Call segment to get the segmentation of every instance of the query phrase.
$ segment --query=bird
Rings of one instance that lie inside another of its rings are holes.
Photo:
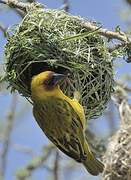
[[[67,96],[61,89],[61,83],[67,79],[67,75],[51,71],[45,71],[33,76],[31,83],[31,96],[33,103],[33,114],[35,119],[42,130],[51,142],[60,150],[68,156],[72,158],[78,162],[83,164],[87,171],[92,175],[96,176],[103,172],[104,165],[100,160],[96,159],[89,146],[87,140],[85,133],[86,125],[85,115],[83,106],[78,102],[77,98],[71,98]]]

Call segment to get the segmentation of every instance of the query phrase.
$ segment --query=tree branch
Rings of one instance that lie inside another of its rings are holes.
[[[1,169],[0,176],[4,179],[6,169],[7,163],[7,158],[10,144],[11,138],[11,133],[13,128],[15,117],[16,106],[17,102],[17,98],[16,94],[13,94],[11,105],[11,108],[9,113],[8,113],[6,126],[4,132],[4,136],[3,147],[1,155]]]
[[[126,91],[131,93],[131,87],[130,87],[123,83],[119,81],[116,81],[116,84],[121,87]]]
[[[54,145],[49,145],[46,147],[44,147],[44,151],[43,155],[36,157],[34,157],[28,165],[22,169],[18,170],[18,172],[16,174],[18,180],[25,180],[31,176],[34,171],[35,170],[40,167],[44,165],[42,164],[47,160],[51,153],[54,148],[55,148]]]
[[[54,171],[53,175],[54,173],[54,180],[59,180],[58,171],[59,173],[59,156],[60,158],[58,150],[56,150],[55,162],[54,163],[54,168],[53,173]]]
[[[3,35],[6,39],[7,35],[7,28],[5,27],[1,24],[0,25],[0,29],[3,34]]]
[[[99,34],[106,37],[107,38],[112,39],[116,39],[123,42],[127,44],[130,43],[131,43],[131,38],[128,38],[126,34],[123,32],[118,32],[107,30],[109,29],[100,28],[98,32]],[[83,21],[82,24],[82,26],[88,29],[93,31],[97,30],[98,26],[97,26],[92,23],[87,21]]]
[[[67,12],[69,12],[69,0],[63,0],[63,9]]]
[[[34,156],[36,155],[32,148],[24,145],[18,144],[12,144],[12,147],[17,151],[22,152],[20,153],[25,153],[33,157]]]
[[[16,0],[0,0],[0,3],[7,5],[12,8],[17,8],[26,12],[27,8],[29,8],[31,5],[31,3],[26,3],[20,2]]]
[[[18,8],[14,8],[14,10],[22,19],[26,14],[26,12]]]

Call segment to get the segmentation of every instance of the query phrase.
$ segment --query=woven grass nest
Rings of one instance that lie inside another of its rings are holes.
[[[70,73],[69,80],[71,81],[64,82],[61,87],[67,96],[72,97],[75,90],[79,91],[81,95],[81,102],[85,109],[87,119],[98,117],[103,111],[107,103],[110,98],[113,87],[113,67],[111,59],[106,46],[105,40],[97,33],[92,33],[87,29],[82,27],[82,22],[85,21],[81,18],[76,16],[72,16],[65,12],[60,10],[56,10],[44,9],[41,7],[34,7],[35,8],[30,9],[27,14],[22,21],[16,28],[13,35],[9,38],[7,43],[5,47],[6,65],[6,78],[9,83],[11,90],[17,90],[21,94],[28,99],[31,99],[31,94],[30,85],[32,77],[37,74],[43,71],[48,70],[52,70],[56,72],[63,73]],[[88,35],[83,37],[79,36],[87,32]]]

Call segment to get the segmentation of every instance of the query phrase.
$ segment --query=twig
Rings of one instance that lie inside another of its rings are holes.
[[[25,15],[26,8],[23,9],[21,5],[23,4],[18,3],[20,4],[18,5],[17,1],[13,0],[0,0],[0,3],[3,4],[8,5],[10,7],[14,8],[16,13],[21,17],[24,17]],[[26,4],[25,2],[24,4]],[[18,6],[18,7],[17,8],[17,6]],[[20,8],[20,6],[21,6],[21,7]],[[24,7],[25,6],[23,6],[23,7]]]
[[[115,39],[119,41],[121,41],[121,43],[116,44],[110,48],[109,47],[109,51],[110,53],[122,47],[126,46],[130,47],[131,45],[131,37],[129,37],[123,32],[122,31],[118,32],[107,30],[109,29],[100,28],[98,32],[97,33],[109,39],[110,40]],[[83,23],[82,21],[82,26],[88,29],[89,30],[94,31],[99,27],[94,24],[90,22],[86,21],[84,21]]]
[[[26,15],[25,11],[22,10],[18,8],[14,8],[15,12],[22,18]]]
[[[28,154],[32,156],[35,156],[35,153],[32,148],[29,147],[24,145],[18,144],[12,144],[13,148],[17,151]]]
[[[5,27],[1,24],[0,25],[0,29],[2,32],[4,37],[6,38],[7,36],[7,28]]]
[[[16,0],[0,0],[0,3],[7,5],[12,8],[17,8],[26,12],[27,8],[29,8],[31,4],[32,3],[26,3],[20,2]]]
[[[69,12],[69,7],[70,9],[69,4],[69,0],[63,0],[63,9],[67,12]]]
[[[54,168],[53,173],[54,171],[53,175],[54,173],[54,180],[59,180],[58,171],[59,173],[59,156],[60,158],[58,150],[56,150],[55,162],[54,163]]]
[[[108,48],[108,51],[111,53],[114,51],[124,47],[130,44],[131,43],[118,43],[120,44],[116,44],[112,47]]]
[[[18,170],[16,174],[18,180],[25,180],[29,177],[31,176],[34,171],[35,170],[40,167],[44,165],[42,164],[47,160],[51,153],[54,148],[55,148],[54,145],[49,145],[46,147],[44,147],[44,151],[43,155],[35,157],[34,157],[28,165],[22,169]]]
[[[6,172],[7,160],[8,153],[11,139],[11,133],[13,128],[15,117],[16,106],[17,102],[17,98],[16,94],[13,94],[11,105],[10,112],[8,113],[6,126],[4,132],[4,136],[3,149],[1,155],[1,173],[0,173],[4,180],[5,172]]]
[[[116,84],[124,89],[125,91],[130,92],[131,92],[131,87],[130,87],[119,81],[116,81]]]
[[[35,0],[27,0],[27,2],[31,3],[35,2]]]
[[[128,46],[131,46],[131,37],[129,37],[123,32],[118,32],[107,30],[109,29],[100,28],[98,32],[96,33],[100,34],[100,35],[105,37],[109,39],[110,40],[115,39],[121,41],[121,43],[116,44],[110,48],[109,47],[109,51],[110,53],[114,51],[115,50],[117,50],[122,47],[126,46],[130,47]],[[84,21],[83,23],[82,21],[82,26],[88,29],[88,30],[95,31],[98,27],[92,23],[88,21]]]
[[[130,40],[124,32],[117,32],[111,31],[107,29],[102,28],[100,29],[99,29],[98,33],[101,35],[106,37],[107,38],[112,39],[116,39],[121,41],[125,43],[131,43],[131,37]],[[97,29],[98,27],[92,23],[87,21],[83,21],[82,24],[82,26],[90,30],[94,30],[93,31]]]
[[[8,29],[6,28],[2,25],[0,23],[0,30],[5,34],[6,31]]]

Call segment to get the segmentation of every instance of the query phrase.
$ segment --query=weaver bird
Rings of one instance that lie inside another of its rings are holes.
[[[85,116],[83,107],[79,103],[76,99],[72,99],[66,96],[62,91],[59,86],[59,82],[65,79],[66,75],[60,74],[55,73],[51,71],[45,71],[33,77],[31,84],[31,88],[33,104],[33,114],[38,124],[48,138],[63,152],[70,157],[83,164],[89,173],[93,175],[97,175],[103,171],[104,165],[100,161],[95,158],[88,145],[85,135]]]

